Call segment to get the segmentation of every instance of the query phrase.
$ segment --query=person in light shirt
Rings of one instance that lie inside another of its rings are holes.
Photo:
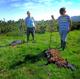
[[[27,29],[27,44],[29,41],[30,33],[32,35],[32,39],[34,43],[35,30],[35,22],[33,17],[31,17],[31,15],[29,11],[27,11],[27,17],[25,18],[25,22]]]

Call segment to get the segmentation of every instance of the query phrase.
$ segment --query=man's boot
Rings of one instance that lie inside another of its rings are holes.
[[[61,48],[63,48],[63,40],[61,40]]]
[[[63,40],[61,40],[60,46],[57,48],[59,49],[63,48]]]
[[[64,50],[66,46],[66,42],[64,41],[63,40],[63,45],[62,49]]]

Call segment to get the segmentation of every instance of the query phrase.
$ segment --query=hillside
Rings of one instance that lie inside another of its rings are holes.
[[[80,22],[80,16],[72,16],[71,18],[73,22]]]

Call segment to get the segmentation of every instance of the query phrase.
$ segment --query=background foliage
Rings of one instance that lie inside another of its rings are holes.
[[[10,19],[9,21],[5,22],[5,21],[3,21],[2,20],[0,21],[0,34],[4,33],[13,32],[13,31],[19,32],[19,31],[26,32],[26,27],[23,19],[19,19],[18,21],[11,21]],[[45,33],[45,32],[49,32],[49,31],[58,31],[58,24],[57,24],[57,21],[56,21],[53,23],[53,21],[52,20],[46,20],[46,21],[42,20],[41,21],[36,21],[36,31],[37,33]],[[80,22],[72,22],[72,30],[74,30],[74,29],[80,29]],[[21,23],[22,23],[22,24]],[[20,25],[21,24],[21,25]],[[50,27],[51,27],[51,28]]]

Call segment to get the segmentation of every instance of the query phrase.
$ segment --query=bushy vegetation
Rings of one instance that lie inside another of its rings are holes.
[[[17,29],[13,26],[16,26],[16,23],[13,21],[4,22],[6,21],[0,21],[0,34],[3,33],[11,32],[12,31]]]
[[[80,28],[80,22],[72,22],[72,30],[76,29],[79,30]]]
[[[21,19],[17,21],[11,21],[11,20],[6,22],[4,21],[0,21],[0,34],[4,33],[13,32],[11,31],[16,31],[17,32],[22,31],[23,33],[26,32],[26,27],[23,19]],[[41,20],[43,21],[36,21],[36,32],[39,33],[43,33],[51,31],[58,31],[58,26],[57,21],[53,22],[52,20],[46,20],[48,21]],[[72,30],[76,29],[80,29],[80,22],[72,22]],[[20,22],[22,22],[22,26],[20,26]]]

